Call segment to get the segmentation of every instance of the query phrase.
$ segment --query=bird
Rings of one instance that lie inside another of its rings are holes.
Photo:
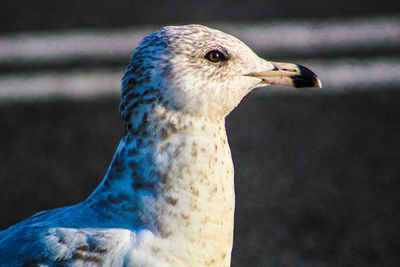
[[[268,61],[259,57],[243,42],[229,34],[201,25],[167,26],[145,37],[134,51],[122,79],[121,100],[119,109],[124,126],[124,133],[103,180],[87,199],[75,205],[40,212],[0,232],[0,266],[131,266],[136,267],[161,266],[230,266],[233,240],[235,197],[234,186],[234,168],[225,125],[225,118],[253,89],[270,85],[286,85],[296,87],[321,87],[321,81],[313,71],[301,65]]]

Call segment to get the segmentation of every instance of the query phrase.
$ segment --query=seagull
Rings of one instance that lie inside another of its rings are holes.
[[[125,127],[125,131],[104,179],[86,200],[75,205],[41,212],[0,232],[0,266],[131,266],[136,267],[161,266],[230,266],[233,237],[235,197],[234,188],[234,169],[225,126],[225,118],[252,89],[274,84],[298,87],[322,87],[319,78],[309,69],[300,65],[267,61],[259,57],[241,41],[226,33],[200,25],[166,26],[145,37],[132,55],[122,81],[122,91],[119,109]]]

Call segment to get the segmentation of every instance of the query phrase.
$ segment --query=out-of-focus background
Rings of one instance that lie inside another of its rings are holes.
[[[324,89],[295,89],[283,87],[267,87],[252,93],[226,120],[236,169],[236,189],[237,201],[234,248],[231,266],[400,266],[400,96],[400,3],[395,1],[259,0],[235,1],[87,1],[38,1],[18,0],[1,4],[0,18],[0,230],[5,228],[41,210],[54,208],[84,200],[102,179],[122,134],[122,125],[118,112],[120,80],[129,56],[143,36],[165,25],[199,23],[217,28],[237,36],[266,59],[300,63],[319,73]]]

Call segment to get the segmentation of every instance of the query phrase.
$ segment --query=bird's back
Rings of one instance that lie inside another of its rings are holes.
[[[95,217],[83,216],[82,203],[74,206],[41,212],[5,230],[0,232],[0,266],[126,266],[128,262],[130,266],[152,266],[147,264],[143,265],[145,259],[133,261],[134,252],[139,255],[141,251],[139,244],[145,230],[137,232],[129,229],[102,227]]]
[[[163,240],[147,229],[143,228],[133,229],[117,227],[112,221],[105,221],[87,207],[87,203],[83,202],[76,205],[41,212],[5,230],[0,232],[0,266],[88,266],[129,266],[133,267],[140,266],[146,267],[157,266],[186,266],[184,262],[176,258],[167,262],[171,257],[162,251],[154,249],[154,245],[163,246]],[[165,246],[172,245],[165,242]]]

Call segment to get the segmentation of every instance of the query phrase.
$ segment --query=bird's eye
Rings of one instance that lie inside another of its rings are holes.
[[[221,52],[217,50],[211,50],[213,51],[209,51],[205,56],[205,58],[211,62],[215,63],[216,62],[222,61],[226,59],[225,55]]]

